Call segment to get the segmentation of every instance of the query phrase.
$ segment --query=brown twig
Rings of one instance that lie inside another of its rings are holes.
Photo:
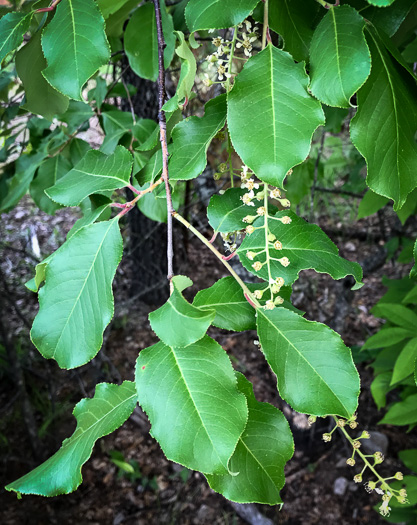
[[[45,8],[42,8],[38,9],[35,11],[36,13],[49,12],[53,11],[58,4],[59,4],[61,0],[54,0],[49,7]]]
[[[166,120],[165,114],[162,108],[166,100],[165,82],[164,51],[166,45],[163,33],[160,6],[159,0],[153,0],[155,10],[158,42],[158,51],[159,73],[158,83],[159,97],[159,111],[158,115],[160,130],[160,139],[163,157],[163,165],[162,178],[165,183],[167,203],[167,231],[168,235],[167,250],[167,262],[168,270],[167,277],[170,281],[173,276],[173,233],[172,216],[174,212],[169,183],[168,162],[169,156],[167,143]]]

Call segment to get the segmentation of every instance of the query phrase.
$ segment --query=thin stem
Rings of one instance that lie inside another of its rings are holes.
[[[266,46],[267,38],[269,42],[270,41],[269,30],[269,0],[263,0],[264,2],[264,15],[263,24],[262,45],[262,51]]]
[[[264,206],[265,210],[264,221],[265,239],[266,253],[266,259],[268,274],[268,285],[270,292],[270,299],[273,300],[273,294],[271,286],[271,275],[270,262],[269,245],[269,241],[268,237],[269,233],[268,220],[268,184],[264,184]]]
[[[225,266],[241,287],[246,297],[252,305],[258,309],[261,305],[255,298],[246,285],[227,261],[223,259],[222,254],[195,228],[184,218],[175,211],[172,216],[181,223],[188,229],[204,244],[208,247],[223,264]]]
[[[158,52],[159,74],[158,82],[159,96],[159,114],[158,114],[160,130],[160,140],[162,149],[163,161],[163,165],[162,178],[165,183],[167,203],[167,263],[168,269],[167,277],[170,281],[174,275],[173,268],[173,235],[172,216],[174,212],[169,182],[168,163],[169,156],[167,142],[166,119],[164,111],[162,109],[166,99],[165,84],[164,50],[166,46],[162,26],[160,6],[159,0],[153,0],[156,18],[158,45]]]
[[[232,155],[233,147],[231,141],[229,128],[227,128],[228,146],[228,152],[229,158],[228,156],[229,170],[231,187],[233,188],[234,186],[234,176],[232,162]]]
[[[234,25],[233,31],[234,31],[231,45],[230,54],[229,58],[227,71],[231,76],[232,70],[233,62],[236,43],[238,32],[238,27]],[[230,88],[231,77],[228,77],[226,81],[226,92],[229,92]]]
[[[330,3],[324,0],[316,0],[317,2],[325,8],[328,9],[339,6],[340,2],[340,0],[335,0],[335,3]]]
[[[54,0],[49,7],[45,8],[41,8],[36,10],[35,12],[38,13],[45,12],[49,12],[53,11],[58,4],[62,0]]]

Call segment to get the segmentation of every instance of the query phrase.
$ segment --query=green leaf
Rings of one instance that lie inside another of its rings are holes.
[[[8,53],[19,47],[23,40],[24,35],[28,30],[32,16],[32,12],[28,14],[20,12],[11,12],[3,16],[0,21],[0,64]]]
[[[399,382],[408,377],[414,373],[414,365],[417,358],[417,337],[407,342],[397,359],[395,363],[394,369],[392,374],[391,385]]]
[[[208,309],[215,310],[216,314],[213,323],[217,327],[229,330],[238,331],[252,330],[256,328],[255,310],[245,298],[242,289],[232,276],[221,279],[209,288],[198,292],[192,304],[202,310]]]
[[[408,329],[397,327],[389,327],[382,329],[367,340],[362,348],[365,349],[373,349],[386,348],[406,339],[416,337],[417,332],[412,330],[412,328]]]
[[[141,187],[147,184],[155,181],[157,177],[161,175],[162,171],[162,149],[157,149],[145,165],[135,176],[136,179]],[[139,200],[138,205],[139,207],[140,202]]]
[[[94,207],[87,212],[85,214],[82,218],[78,219],[67,235],[67,240],[71,238],[78,230],[95,222],[101,220],[106,220],[110,217],[109,208],[110,201],[97,207]],[[106,216],[108,212],[108,218]]]
[[[169,149],[171,156],[169,163],[169,174],[170,180],[189,180],[194,178],[203,172],[207,164],[207,150],[212,140],[218,131],[224,126],[226,118],[226,95],[221,95],[208,102],[205,106],[205,112],[204,116],[200,118],[195,116],[185,119],[175,126],[172,132],[173,145]]]
[[[391,5],[395,0],[367,0],[369,4],[379,7],[386,7]]]
[[[149,320],[152,328],[161,340],[168,345],[179,347],[185,347],[197,341],[203,337],[215,316],[215,310],[201,310],[187,302],[182,295],[182,290],[180,285],[182,276],[177,276],[172,278],[173,290],[167,302],[157,310],[149,314]],[[192,281],[186,286],[190,286]]]
[[[246,192],[246,190],[238,188],[231,188],[221,195],[214,195],[211,197],[209,205],[207,209],[207,214],[209,222],[215,233],[220,232],[226,233],[241,230],[245,225],[242,219],[248,215],[248,207],[242,202],[241,198]]]
[[[37,206],[43,211],[51,215],[52,215],[62,206],[51,200],[46,194],[45,190],[57,182],[71,170],[71,163],[61,155],[57,155],[47,159],[40,165],[36,176],[30,186],[30,194]]]
[[[108,17],[116,12],[124,6],[127,2],[127,0],[97,0],[98,5],[101,12],[104,18],[107,19]]]
[[[237,373],[238,388],[246,396],[248,407],[248,421],[245,429],[230,460],[229,467],[232,474],[206,476],[211,488],[220,493],[229,500],[241,503],[257,503],[275,505],[282,502],[279,492],[285,483],[284,470],[286,462],[290,460],[293,454],[294,446],[291,431],[283,414],[275,407],[267,403],[258,402],[254,396],[252,384],[241,374]]]
[[[105,137],[100,149],[103,153],[108,154],[113,153],[120,139],[127,133],[132,133],[134,124],[131,112],[124,112],[117,110],[110,111],[102,112],[103,126],[105,133]]]
[[[41,33],[39,30],[31,39],[27,44],[20,49],[16,55],[16,70],[24,86],[26,101],[22,107],[32,113],[41,115],[48,120],[52,120],[55,115],[59,115],[67,111],[69,103],[69,99],[57,91],[47,82],[42,74],[42,70],[46,69],[47,63],[42,53],[41,40]]]
[[[336,8],[331,8],[316,28],[311,44],[310,53],[310,70],[311,82],[310,87],[312,94],[327,105],[346,108],[350,107],[350,99],[364,83],[370,74],[371,66],[371,58],[363,32],[365,22],[355,9],[348,6],[343,6]]]
[[[319,4],[314,2],[306,2],[300,3],[299,0],[275,0],[269,3],[269,27],[284,39],[284,50],[289,52],[294,58],[297,61],[307,60],[309,56],[309,50],[315,26],[320,18],[323,10]],[[263,24],[263,4],[260,4],[257,9],[260,15],[257,20]]]
[[[372,310],[373,315],[387,319],[391,323],[409,330],[412,331],[417,327],[417,314],[412,311],[411,309],[399,304],[392,304],[384,302],[385,303],[380,303],[374,306]]]
[[[108,156],[97,150],[90,150],[77,165],[55,184],[46,191],[47,195],[54,201],[67,206],[76,206],[85,198],[90,195],[99,192],[112,190],[125,187],[129,182],[133,161],[130,152],[121,146],[118,146],[113,154]]]
[[[256,6],[259,0],[229,0],[225,2],[222,0],[189,0],[185,10],[185,15],[187,24],[191,33],[203,29],[218,29],[231,27],[238,24],[248,17]]]
[[[178,107],[182,108],[189,100],[192,92],[197,69],[197,64],[193,53],[187,44],[184,35],[180,30],[175,32],[180,42],[179,46],[175,50],[176,54],[181,58],[181,71],[175,95],[164,105],[164,111],[175,111]]]
[[[57,90],[73,99],[83,101],[81,91],[84,85],[93,74],[110,59],[110,51],[104,29],[104,20],[94,0],[67,0],[59,3],[54,16],[43,32],[42,39],[42,46],[48,66],[43,72],[44,77]]]
[[[378,422],[378,424],[403,425],[413,424],[417,422],[417,393],[409,396],[404,400],[394,404],[390,407],[383,419]]]
[[[140,77],[154,81],[158,79],[158,46],[155,14],[153,4],[148,3],[136,9],[125,30],[124,39],[125,50],[131,68]],[[174,54],[176,39],[171,15],[167,14],[164,2],[161,2],[161,11],[162,25],[165,41],[167,45],[164,51],[164,62],[165,68],[169,67]]]
[[[12,483],[6,486],[6,490],[24,494],[32,494],[50,497],[73,492],[82,482],[81,468],[90,457],[95,443],[98,439],[111,433],[121,426],[131,415],[137,403],[137,396],[134,383],[127,380],[120,385],[101,383],[96,386],[95,394],[92,399],[83,399],[75,406],[73,414],[77,421],[77,426],[72,436],[64,441],[60,449],[52,457],[29,473]]]
[[[123,6],[117,11],[108,17],[106,21],[106,34],[110,37],[121,37],[124,29],[124,25],[129,16],[129,13],[136,8],[138,4],[137,0],[127,0]]]
[[[359,204],[358,211],[357,219],[361,219],[368,216],[372,215],[385,206],[389,201],[389,199],[383,196],[377,194],[370,190],[368,190]]]
[[[309,321],[283,308],[271,310],[258,309],[257,321],[260,344],[268,362],[277,377],[277,383],[280,396],[297,411],[318,416],[323,416],[331,414],[349,418],[356,410],[360,386],[359,377],[353,362],[351,353],[338,334],[325,325]]]
[[[372,396],[377,406],[378,410],[386,406],[386,394],[391,390],[390,384],[392,373],[391,371],[389,371],[378,374],[372,382],[370,388]]]
[[[31,339],[42,355],[47,359],[54,358],[60,367],[70,369],[83,365],[92,359],[101,348],[104,330],[113,316],[113,305],[112,282],[122,255],[122,240],[117,219],[92,224],[81,229],[67,241],[51,259],[46,267],[45,284],[39,292],[40,309],[34,321],[31,333]]]
[[[415,3],[415,0],[396,0],[392,5],[382,9],[370,5],[363,9],[361,11],[362,16],[371,22],[389,36],[392,37],[398,30],[409,12]]]
[[[348,261],[339,256],[337,247],[317,225],[310,224],[290,211],[280,211],[274,216],[269,216],[267,220],[267,228],[283,246],[279,251],[274,248],[275,241],[267,242],[265,230],[265,218],[261,217],[254,222],[255,232],[246,236],[237,252],[242,263],[250,272],[266,281],[269,279],[267,259],[268,254],[271,276],[274,280],[279,277],[283,277],[286,285],[290,285],[297,280],[300,270],[313,269],[320,273],[327,273],[335,279],[340,279],[351,274],[357,282],[353,289],[360,287],[362,278],[362,269],[358,263]],[[282,224],[278,219],[285,216],[291,217],[291,224]],[[289,265],[285,266],[278,260],[286,256],[289,260]],[[261,270],[257,271],[252,266],[258,261],[263,264]],[[252,259],[248,257],[248,251],[258,254]]]
[[[394,200],[394,210],[401,208],[406,200],[407,196],[417,185],[417,181],[413,167],[417,162],[417,145],[414,139],[415,130],[417,126],[417,100],[414,80],[408,72],[397,63],[387,51],[375,31],[368,31],[368,42],[372,58],[372,69],[368,80],[358,93],[358,111],[351,123],[351,137],[354,144],[366,160],[368,168],[367,184],[374,192]]]
[[[172,348],[160,342],[155,345],[140,352],[136,366],[136,384],[141,406],[147,414],[152,425],[151,434],[160,444],[167,458],[194,470],[198,470],[204,473],[226,473],[228,469],[228,462],[246,425],[247,417],[247,408],[244,395],[238,392],[234,372],[227,355],[217,342],[207,336],[185,348]]]
[[[70,99],[68,109],[64,114],[59,116],[59,120],[68,124],[69,129],[73,131],[80,126],[87,123],[89,119],[94,116],[94,112],[91,107],[87,104],[83,102],[78,102]],[[79,139],[73,139],[76,140],[81,140]]]
[[[413,267],[410,272],[410,278],[416,278],[417,276],[417,239],[414,246],[414,252],[413,250],[414,255],[414,259],[415,263]]]
[[[236,78],[234,87],[228,96],[228,114],[227,119],[232,141],[236,151],[243,161],[262,181],[282,187],[285,176],[290,169],[304,160],[309,153],[312,134],[318,126],[324,124],[324,116],[320,103],[307,92],[308,79],[302,63],[296,64],[289,54],[269,44],[267,48],[248,60],[243,69]]]
[[[410,449],[406,450],[402,450],[398,452],[398,455],[401,460],[405,465],[408,468],[414,472],[417,473],[417,449]]]
[[[401,209],[397,210],[397,215],[402,225],[406,223],[407,219],[416,212],[417,204],[417,187],[408,195],[404,205],[403,205]]]

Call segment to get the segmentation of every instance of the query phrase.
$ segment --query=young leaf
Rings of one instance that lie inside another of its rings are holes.
[[[206,476],[211,488],[224,496],[229,500],[241,503],[257,503],[275,505],[282,502],[279,492],[285,483],[284,472],[284,466],[292,457],[294,450],[294,446],[290,428],[283,414],[275,407],[267,403],[258,402],[254,396],[252,384],[241,374],[237,373],[238,388],[246,396],[248,407],[248,421],[245,429],[230,460],[229,467],[232,474]]]
[[[125,50],[131,68],[140,77],[154,81],[158,79],[158,46],[155,13],[153,3],[147,3],[137,8],[129,21],[125,30],[124,39]],[[167,14],[164,2],[161,1],[161,14],[163,31],[166,44],[164,52],[164,64],[166,69],[171,62],[174,54],[175,46],[175,37],[173,24],[171,15]]]
[[[352,141],[366,160],[368,168],[367,184],[374,192],[394,200],[394,210],[401,208],[410,192],[417,186],[417,181],[413,167],[417,162],[417,147],[414,136],[417,125],[417,98],[415,92],[415,82],[411,75],[392,58],[383,45],[376,32],[372,30],[369,34],[368,42],[372,58],[372,69],[368,80],[358,93],[358,112],[352,120],[350,129]]]
[[[120,385],[101,383],[96,386],[94,397],[90,399],[83,399],[75,406],[73,414],[77,421],[77,427],[72,436],[64,441],[61,447],[52,457],[29,473],[12,483],[6,486],[6,490],[24,494],[32,494],[50,497],[73,492],[82,482],[81,469],[85,462],[90,458],[94,444],[98,439],[111,433],[121,426],[131,415],[137,403],[137,396],[134,383],[126,380]]]
[[[43,211],[52,215],[63,206],[53,201],[46,195],[45,190],[53,185],[68,173],[71,169],[71,164],[63,155],[58,155],[47,159],[41,164],[35,177],[30,186],[30,193],[37,206]]]
[[[417,327],[417,314],[412,311],[411,309],[399,304],[392,304],[385,302],[383,303],[379,303],[373,307],[372,312],[374,316],[384,318],[388,320],[392,323],[398,326],[402,327],[411,331]]]
[[[215,316],[215,310],[201,310],[187,302],[182,295],[183,289],[192,285],[192,281],[182,276],[176,276],[172,278],[173,291],[168,300],[164,305],[157,310],[149,314],[149,320],[152,328],[161,340],[168,345],[179,347],[185,347],[197,341],[203,337]]]
[[[46,190],[46,194],[54,201],[67,206],[76,206],[84,199],[90,195],[96,193],[125,187],[129,182],[133,161],[130,152],[121,146],[118,146],[113,154],[108,156],[97,150],[90,150],[76,166],[63,177],[53,186]]]
[[[2,62],[6,55],[18,47],[22,43],[24,35],[28,30],[32,16],[32,13],[27,14],[22,12],[11,12],[3,16],[0,21],[0,63]]]
[[[59,115],[65,113],[68,108],[69,103],[69,99],[56,90],[47,82],[41,72],[47,67],[47,63],[43,55],[41,44],[41,33],[39,30],[31,39],[27,44],[20,49],[16,55],[16,70],[24,86],[26,102],[22,107],[32,113],[41,115],[48,120],[52,120],[55,115]]]
[[[414,373],[414,365],[417,358],[417,337],[407,342],[397,359],[395,363],[394,369],[392,373],[391,385],[399,382],[408,377]]]
[[[42,355],[47,359],[54,358],[60,367],[70,369],[83,365],[92,359],[101,348],[103,332],[113,315],[113,305],[112,282],[122,255],[122,240],[117,219],[92,224],[81,229],[66,242],[60,248],[49,261],[45,271],[45,285],[39,292],[40,309],[34,321],[31,333],[31,339]]]
[[[189,0],[185,10],[185,15],[187,24],[191,33],[203,29],[216,29],[227,28],[238,24],[248,17],[256,6],[259,0],[229,0],[225,2],[222,0]]]
[[[274,246],[275,241],[269,242],[265,233],[265,217],[259,218],[253,224],[257,228],[254,233],[247,235],[237,251],[242,264],[253,274],[267,281],[269,278],[268,271],[267,252],[272,279],[283,277],[286,285],[292,284],[298,277],[300,270],[313,268],[320,273],[327,273],[335,279],[340,279],[348,275],[352,275],[358,283],[353,287],[356,289],[361,286],[362,270],[358,263],[348,261],[339,256],[337,247],[317,225],[310,224],[290,211],[280,211],[274,216],[269,216],[267,220],[267,228],[283,246],[278,251]],[[278,219],[284,216],[288,216],[292,219],[290,224],[282,224]],[[263,266],[258,272],[252,267],[256,261],[262,262]],[[289,260],[289,265],[285,266],[279,261],[286,256]],[[253,259],[247,256],[249,251],[257,254]]]
[[[160,444],[167,458],[192,469],[207,473],[227,473],[229,460],[246,425],[247,417],[247,408],[244,395],[238,391],[232,366],[225,352],[215,341],[207,336],[185,348],[172,348],[161,342],[140,352],[136,366],[136,384],[141,406],[147,414],[152,425],[151,434]]]
[[[81,90],[89,78],[103,65],[107,63],[110,58],[110,51],[104,29],[104,20],[94,0],[67,0],[58,4],[55,15],[43,32],[42,39],[42,46],[48,66],[43,72],[44,76],[53,87],[65,95],[76,100],[82,101]]]
[[[244,227],[243,218],[248,215],[248,207],[242,202],[241,198],[246,192],[246,190],[238,188],[229,188],[223,195],[214,195],[211,197],[209,205],[207,209],[207,214],[209,222],[215,233],[220,232],[226,233],[240,230]]]
[[[243,69],[236,78],[234,89],[228,94],[228,114],[227,119],[233,145],[243,161],[262,181],[282,187],[285,176],[290,169],[304,160],[309,153],[312,134],[318,126],[324,124],[324,116],[320,103],[307,92],[308,80],[303,63],[296,64],[289,54],[269,44],[264,50],[248,60]]]
[[[310,70],[311,82],[310,87],[312,94],[327,105],[347,108],[350,107],[350,99],[364,83],[370,74],[371,66],[371,59],[368,47],[363,32],[365,22],[355,9],[347,5],[336,8],[331,8],[316,28],[311,44],[310,53]]]
[[[176,92],[174,96],[164,105],[164,111],[170,112],[175,111],[180,105],[180,110],[183,104],[185,104],[190,98],[197,70],[197,64],[193,53],[185,40],[184,34],[180,31],[175,31],[176,34],[180,42],[179,46],[175,49],[176,54],[181,58],[181,71]]]
[[[382,420],[379,421],[378,424],[401,425],[405,425],[417,423],[417,394],[413,394],[405,398],[405,400],[399,402],[392,405]]]
[[[291,405],[293,409],[299,412],[321,416],[332,414],[348,418],[356,411],[360,386],[358,374],[354,365],[350,351],[344,344],[340,336],[325,325],[309,321],[282,307],[270,311],[258,308],[257,322],[260,344],[268,362],[277,377],[277,383],[280,396]]]
[[[226,118],[226,95],[221,95],[207,102],[205,109],[205,114],[201,118],[194,116],[187,118],[176,125],[172,132],[173,145],[169,149],[171,156],[169,163],[169,174],[170,180],[189,180],[194,178],[203,172],[207,164],[207,150],[212,140],[218,131],[224,126]]]

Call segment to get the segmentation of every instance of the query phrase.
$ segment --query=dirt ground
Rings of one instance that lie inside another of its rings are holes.
[[[34,460],[28,431],[22,418],[21,403],[9,374],[4,356],[0,356],[0,522],[5,525],[138,524],[211,524],[245,524],[241,508],[234,506],[209,488],[203,476],[168,461],[149,433],[149,423],[138,409],[121,429],[97,442],[91,460],[82,468],[83,484],[74,494],[47,499],[27,495],[20,501],[1,487],[22,475],[54,453],[75,428],[75,420],[71,414],[72,406],[83,397],[92,395],[96,384],[101,381],[132,380],[134,363],[139,351],[157,341],[148,324],[147,315],[152,308],[141,303],[129,301],[129,261],[122,262],[115,280],[115,318],[106,336],[104,348],[92,363],[73,371],[62,371],[54,363],[45,361],[31,345],[25,320],[30,324],[37,311],[37,297],[24,288],[24,282],[32,276],[37,240],[42,256],[47,255],[61,243],[76,218],[74,210],[61,210],[53,217],[40,214],[26,198],[14,211],[4,216],[0,225],[0,265],[14,305],[2,314],[9,328],[26,380],[26,387],[35,415],[42,458]],[[322,419],[309,428],[306,416],[295,413],[279,398],[274,377],[254,343],[256,332],[234,334],[211,328],[210,333],[227,351],[235,367],[252,380],[257,400],[270,402],[281,409],[289,420],[295,439],[295,455],[286,468],[287,483],[282,492],[284,507],[257,506],[260,512],[276,524],[301,525],[350,525],[387,523],[372,509],[379,499],[352,481],[357,469],[345,465],[350,450],[339,435],[329,444],[323,442],[320,435],[329,430],[330,421]],[[342,335],[348,345],[360,345],[381,323],[370,314],[370,309],[384,292],[380,279],[384,275],[397,278],[406,274],[410,267],[387,262],[365,279],[365,286],[355,293],[342,327]],[[407,473],[397,458],[398,450],[417,447],[417,432],[406,434],[403,428],[377,425],[384,412],[377,412],[369,390],[373,375],[365,362],[358,365],[362,386],[358,416],[361,429],[376,430],[386,435],[389,441],[387,457],[380,471],[388,476],[400,469]],[[328,277],[308,271],[304,273],[295,287],[293,297],[295,305],[306,312],[306,317],[323,322],[332,322],[342,288]],[[379,240],[380,225],[376,218],[362,220],[346,230],[323,216],[320,223],[340,248],[342,255],[352,260],[361,260],[376,253],[383,240]],[[208,252],[202,259],[202,249],[191,238],[188,247],[188,275],[195,281],[189,297],[198,290],[209,286],[226,274],[221,264]],[[134,474],[124,473],[112,462],[116,451],[134,466]],[[385,225],[387,233],[394,218],[387,216]],[[345,488],[343,495],[335,494],[335,487]]]

